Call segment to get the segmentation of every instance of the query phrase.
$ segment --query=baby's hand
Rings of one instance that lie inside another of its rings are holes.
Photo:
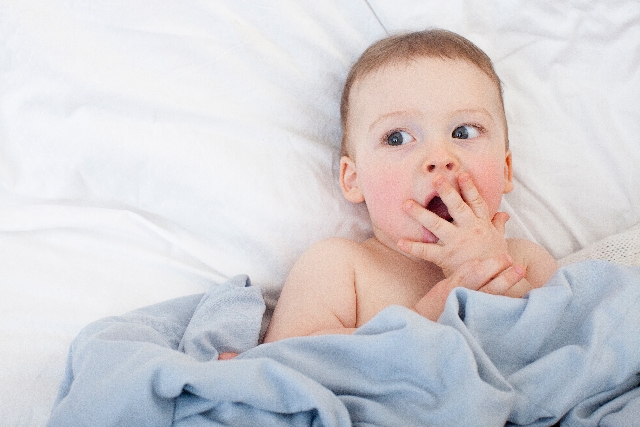
[[[524,268],[517,266],[511,266],[513,262],[509,255],[502,255],[481,260],[472,260],[465,263],[449,277],[442,280],[432,287],[426,295],[419,300],[415,307],[416,312],[431,320],[437,321],[444,309],[446,301],[451,291],[457,287],[462,287],[492,294],[505,295],[518,286],[525,274]]]
[[[454,222],[449,222],[412,200],[407,201],[403,207],[407,213],[439,239],[437,243],[427,243],[404,240],[398,241],[398,247],[403,251],[414,256],[434,263],[442,269],[446,277],[450,277],[465,263],[474,260],[482,260],[508,253],[506,241],[504,237],[504,226],[509,217],[507,213],[498,212],[491,218],[487,204],[477,190],[469,174],[463,173],[457,178],[462,195],[440,174],[434,178],[434,186]]]
[[[218,360],[230,360],[238,356],[238,353],[232,352],[223,352],[225,353],[220,353],[218,357]]]

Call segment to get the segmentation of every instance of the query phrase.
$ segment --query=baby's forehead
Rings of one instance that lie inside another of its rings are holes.
[[[351,104],[362,96],[366,98],[373,93],[383,96],[392,88],[403,88],[410,93],[422,84],[438,84],[442,87],[456,86],[463,81],[492,92],[495,90],[501,102],[501,87],[498,79],[488,73],[472,61],[461,58],[444,58],[437,56],[421,56],[384,62],[363,72],[354,81],[349,94]]]
[[[481,72],[491,80],[495,79],[481,67],[469,59],[461,58],[452,58],[436,56],[415,56],[407,58],[399,58],[385,61],[365,71],[358,77],[354,83],[362,82],[371,78],[378,78],[382,75],[391,75],[405,73],[407,69],[416,68],[424,70],[424,77],[428,78],[434,74],[440,74],[448,72],[436,67],[429,67],[430,63],[458,64],[462,68],[471,67]]]

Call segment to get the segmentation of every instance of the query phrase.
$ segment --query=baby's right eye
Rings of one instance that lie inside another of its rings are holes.
[[[387,145],[394,146],[399,146],[413,141],[414,139],[408,132],[395,130],[391,132],[385,136],[384,141]]]

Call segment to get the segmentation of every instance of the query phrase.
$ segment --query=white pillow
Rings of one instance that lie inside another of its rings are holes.
[[[225,277],[246,272],[274,298],[293,262],[311,242],[334,234],[363,239],[370,230],[363,210],[350,206],[341,196],[334,167],[339,145],[339,95],[348,67],[369,43],[384,33],[365,2],[237,2],[233,1],[183,2],[170,0],[91,2],[26,0],[3,5],[3,36],[12,39],[4,54],[10,66],[2,68],[2,100],[3,146],[0,176],[5,198],[40,203],[70,202],[82,206],[131,211],[174,235],[173,243]]]
[[[171,244],[195,257],[221,278],[247,272],[264,289],[272,304],[293,261],[314,241],[334,234],[362,240],[370,231],[365,210],[345,203],[337,186],[336,164],[339,141],[338,105],[342,82],[350,65],[369,44],[389,32],[438,26],[457,31],[473,40],[493,58],[504,85],[517,187],[502,206],[512,215],[508,234],[537,240],[559,258],[640,221],[640,151],[632,135],[640,134],[640,113],[635,97],[640,89],[633,53],[640,49],[639,27],[632,25],[640,15],[636,1],[621,2],[617,8],[598,5],[592,10],[580,10],[568,2],[486,2],[360,1],[248,3],[219,0],[205,3],[186,3],[174,1],[96,2],[18,0],[3,4],[2,31],[7,43],[1,86],[3,137],[0,197],[20,208],[25,203],[54,203],[131,212],[163,231]]]

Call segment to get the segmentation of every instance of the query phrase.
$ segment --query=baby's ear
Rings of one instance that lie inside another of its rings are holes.
[[[364,201],[364,197],[357,183],[357,175],[355,162],[349,156],[343,156],[340,160],[340,184],[344,197],[349,201],[353,203],[360,203]]]
[[[513,178],[512,155],[510,150],[507,150],[505,158],[504,177],[504,186],[503,193],[505,194],[510,192],[514,189]]]

